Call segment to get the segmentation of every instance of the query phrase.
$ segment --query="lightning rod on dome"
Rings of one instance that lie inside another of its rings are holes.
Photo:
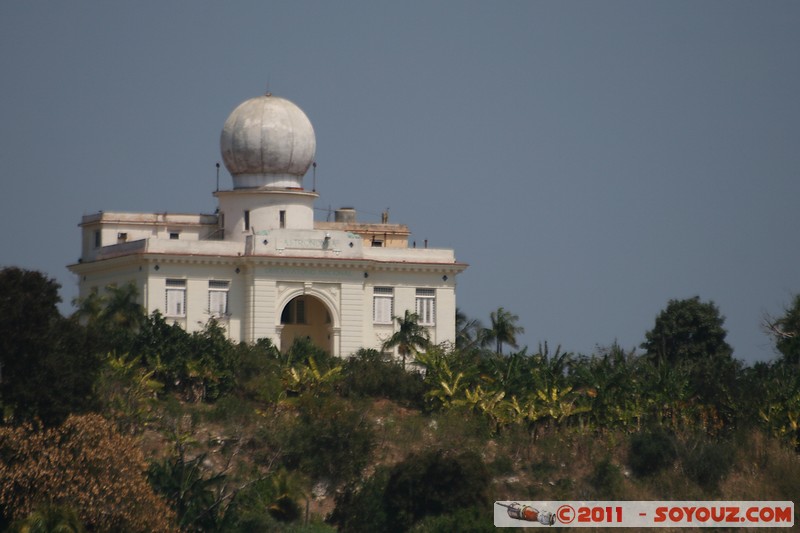
[[[219,192],[219,181],[220,163],[218,162],[216,162],[216,191]]]
[[[312,192],[316,192],[316,173],[317,163],[315,160],[312,164]]]

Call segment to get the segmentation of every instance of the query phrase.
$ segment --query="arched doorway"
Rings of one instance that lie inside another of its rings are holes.
[[[281,323],[280,346],[282,351],[288,350],[296,338],[308,338],[316,346],[331,354],[333,353],[333,330],[330,312],[324,303],[319,299],[313,296],[305,294],[292,298],[281,310]]]

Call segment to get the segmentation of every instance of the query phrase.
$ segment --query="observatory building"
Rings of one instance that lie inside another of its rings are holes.
[[[453,250],[408,246],[410,232],[406,225],[389,223],[385,214],[380,223],[358,223],[354,208],[337,209],[334,222],[315,221],[313,205],[319,194],[304,188],[303,179],[314,161],[316,140],[312,124],[300,108],[288,100],[268,94],[245,101],[230,114],[223,127],[220,140],[222,159],[232,178],[232,189],[213,192],[219,205],[215,214],[101,212],[81,217],[82,249],[79,262],[68,267],[78,277],[80,298],[112,284],[134,283],[147,313],[158,312],[189,331],[201,330],[212,318],[225,328],[231,340],[252,342],[266,337],[284,351],[297,337],[304,337],[334,355],[347,356],[362,348],[379,348],[397,328],[393,316],[402,316],[406,309],[416,313],[435,344],[455,340],[456,278],[467,266],[456,261]]]

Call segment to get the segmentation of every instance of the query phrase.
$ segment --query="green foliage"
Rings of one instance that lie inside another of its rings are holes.
[[[397,325],[397,330],[383,343],[382,350],[391,350],[396,347],[402,358],[402,365],[404,369],[406,365],[406,357],[427,349],[430,343],[430,339],[428,331],[425,327],[419,324],[419,316],[415,313],[406,310],[403,317],[393,317]]]
[[[116,421],[121,431],[128,433],[139,433],[149,421],[153,420],[155,408],[157,403],[157,395],[163,388],[163,384],[154,378],[155,370],[148,371],[139,364],[138,360],[116,355],[112,353],[106,357],[96,387],[97,395],[105,412]]]
[[[297,396],[304,393],[308,393],[314,395],[324,395],[330,393],[335,385],[341,378],[342,366],[338,365],[326,370],[321,369],[313,357],[308,357],[308,364],[299,364],[284,369],[283,376],[283,382],[284,388],[288,396]]]
[[[93,388],[100,367],[97,348],[82,326],[61,316],[57,309],[59,284],[38,272],[9,267],[0,271],[0,378],[0,400],[6,412],[13,413],[14,421],[19,422],[36,418],[51,426],[61,424],[70,413],[85,412],[93,408],[95,403]]]
[[[591,475],[588,481],[595,491],[595,500],[614,500],[623,499],[624,491],[624,478],[620,468],[612,462],[611,457],[606,457],[595,464]]]
[[[485,506],[475,506],[456,509],[453,512],[434,516],[428,516],[413,526],[410,531],[414,533],[450,533],[457,531],[460,533],[496,533],[497,529],[494,525],[492,513],[488,512]]]
[[[336,495],[336,506],[329,518],[329,522],[337,526],[340,531],[352,533],[369,533],[390,530],[389,518],[384,505],[384,496],[390,473],[389,467],[379,467],[373,475],[363,482],[349,484]]]
[[[362,410],[356,408],[353,404],[334,397],[322,397],[311,395],[305,395],[299,398],[297,419],[289,430],[284,448],[286,463],[289,467],[298,468],[315,480],[324,480],[335,486],[352,481],[358,477],[369,462],[375,442],[374,430]]]
[[[102,351],[106,352],[128,346],[146,319],[145,310],[138,301],[138,290],[132,282],[121,286],[113,284],[106,286],[102,293],[94,288],[85,298],[73,300],[73,304],[78,306],[71,318],[81,324],[85,324],[89,332],[96,340]]]
[[[800,293],[793,298],[792,306],[787,309],[784,315],[777,319],[767,319],[767,326],[775,342],[775,347],[782,356],[782,360],[785,364],[796,367],[800,366]]]
[[[462,508],[481,506],[488,508],[489,502],[486,492],[490,481],[490,475],[487,468],[478,454],[468,451],[455,453],[438,450],[433,450],[411,455],[391,470],[384,495],[384,504],[389,520],[389,531],[404,531],[425,517],[446,514]]]
[[[254,400],[267,403],[277,402],[283,391],[283,386],[281,378],[280,354],[278,350],[269,339],[260,339],[254,344],[240,343],[236,348],[236,357],[237,363],[234,369],[234,376],[238,395],[245,399]]]
[[[725,340],[727,333],[723,326],[724,320],[713,302],[704,303],[697,296],[684,300],[670,300],[666,309],[661,312],[656,319],[654,328],[646,333],[646,340],[642,345],[649,357],[660,364],[677,364],[687,361],[692,362],[704,359],[719,360],[726,360],[730,358],[732,350]]]
[[[725,340],[727,333],[723,326],[724,319],[713,302],[703,302],[697,296],[684,300],[670,300],[667,307],[656,319],[654,328],[646,333],[646,341],[642,345],[651,361],[659,368],[669,366],[685,373],[688,380],[688,390],[701,416],[706,419],[707,430],[713,430],[719,419],[721,424],[734,422],[736,407],[732,402],[739,365],[732,357],[732,350]]]
[[[221,519],[217,487],[223,482],[225,475],[208,475],[202,465],[207,455],[201,454],[191,459],[190,460],[181,454],[151,463],[148,472],[149,480],[155,491],[165,497],[177,515],[179,525],[185,531],[212,531],[217,529]]]
[[[456,336],[455,345],[456,349],[466,353],[472,352],[478,350],[482,341],[482,336],[484,328],[479,319],[471,319],[459,309],[456,309]]]
[[[392,358],[373,349],[362,349],[345,361],[343,366],[342,379],[337,386],[339,393],[344,397],[366,397],[391,399],[405,406],[419,408],[423,407],[423,401],[425,386],[422,375],[417,372],[409,372],[403,369],[401,365]]]
[[[689,441],[681,452],[681,459],[685,473],[707,493],[715,496],[718,492],[720,482],[730,473],[735,461],[735,450],[731,442],[724,440],[708,440],[704,438]]]
[[[8,533],[82,533],[86,532],[86,528],[80,519],[76,510],[68,506],[60,505],[45,504],[35,508],[27,517],[18,520],[11,524]]]
[[[648,399],[646,381],[647,373],[651,367],[645,359],[637,355],[633,350],[626,352],[619,345],[615,344],[608,348],[601,348],[599,354],[589,357],[582,357],[570,363],[570,377],[576,390],[584,391],[583,399],[591,407],[586,418],[592,427],[610,429],[620,428],[630,431],[639,429],[646,415]]]
[[[629,463],[634,474],[640,477],[651,476],[671,466],[675,461],[677,457],[676,443],[674,437],[660,428],[630,435]]]
[[[769,365],[758,365],[745,375],[748,379],[742,393],[749,401],[741,403],[751,412],[755,412],[757,420],[761,421],[761,427],[771,435],[777,437],[791,445],[796,451],[800,451],[800,374],[782,361]]]
[[[214,320],[210,321],[202,331],[189,334],[176,324],[168,324],[163,316],[156,312],[144,321],[138,333],[131,342],[129,353],[137,356],[144,367],[154,372],[154,377],[163,383],[166,389],[180,392],[188,402],[212,401],[229,392],[235,387],[240,358],[244,351],[238,349],[227,337],[223,328]]]
[[[315,345],[309,338],[303,337],[297,337],[293,341],[290,347],[285,353],[280,355],[280,361],[283,367],[298,365],[308,365],[312,358],[323,372],[340,364],[339,359],[331,355],[324,350]]]
[[[482,341],[485,346],[494,342],[496,346],[496,353],[501,356],[503,352],[503,345],[507,345],[517,349],[518,346],[515,335],[524,333],[524,328],[517,325],[519,317],[501,307],[490,313],[490,327],[484,330],[482,336]]]

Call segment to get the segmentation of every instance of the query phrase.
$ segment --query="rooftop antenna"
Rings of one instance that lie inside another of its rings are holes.
[[[316,192],[316,172],[317,164],[315,160],[312,164],[313,169],[312,172],[313,181],[312,188],[312,192]]]
[[[220,164],[218,161],[216,164],[216,192],[219,192],[219,178]]]

